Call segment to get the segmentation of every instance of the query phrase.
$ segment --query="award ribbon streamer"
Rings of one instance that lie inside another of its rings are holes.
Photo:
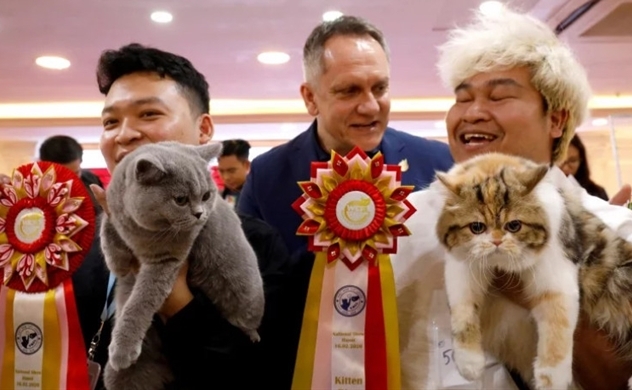
[[[89,388],[86,355],[74,296],[71,275],[80,265],[91,247],[95,229],[94,209],[88,193],[80,179],[70,169],[48,162],[37,162],[14,169],[11,184],[0,186],[0,297],[2,303],[0,310],[0,344],[3,348],[0,354],[0,388],[5,389],[63,389],[81,390]]]
[[[292,388],[296,390],[316,389],[397,390],[401,388],[398,328],[394,278],[389,255],[397,251],[397,237],[411,235],[404,223],[416,210],[406,199],[414,187],[401,185],[400,166],[385,165],[381,152],[371,159],[357,146],[345,157],[333,152],[330,162],[312,162],[310,181],[298,183],[304,194],[291,205],[304,218],[296,234],[308,236],[310,250],[316,254],[308,291]]]

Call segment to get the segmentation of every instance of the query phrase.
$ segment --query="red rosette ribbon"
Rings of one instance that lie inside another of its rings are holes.
[[[63,166],[47,162],[37,162],[22,166],[14,170],[11,184],[0,186],[0,278],[5,286],[18,291],[32,293],[43,292],[58,286],[71,275],[80,265],[90,249],[95,232],[95,212],[86,188],[76,174]]]
[[[292,204],[293,209],[302,216],[303,220],[297,231],[298,235],[309,236],[309,250],[316,252],[327,252],[329,262],[341,260],[352,270],[363,261],[375,261],[378,254],[391,254],[397,252],[397,237],[411,235],[404,223],[416,210],[406,198],[414,189],[414,186],[402,186],[401,181],[401,167],[397,165],[385,165],[383,155],[379,152],[371,159],[360,149],[356,147],[345,158],[333,151],[331,161],[312,163],[311,180],[298,183],[304,194]]]
[[[304,193],[291,205],[304,220],[297,230],[297,235],[308,236],[308,246],[316,255],[309,286],[292,389],[338,388],[342,385],[352,385],[356,388],[373,389],[401,389],[397,316],[394,279],[389,254],[396,253],[398,237],[411,235],[404,223],[416,210],[406,198],[415,188],[401,184],[401,167],[397,165],[386,165],[382,154],[378,153],[371,159],[357,146],[346,157],[333,152],[328,162],[312,162],[310,180],[298,183]]]

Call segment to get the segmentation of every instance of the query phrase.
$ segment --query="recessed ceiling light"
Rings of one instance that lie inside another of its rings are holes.
[[[485,1],[479,5],[479,10],[485,15],[497,15],[501,12],[504,7],[503,3],[499,1]]]
[[[36,58],[35,63],[39,66],[50,69],[62,70],[68,68],[70,65],[70,61],[64,58],[55,56],[43,56]]]
[[[328,11],[326,12],[322,15],[323,21],[329,22],[327,21],[332,21],[344,15],[343,14],[343,13],[339,11],[331,10],[333,11]]]
[[[269,51],[271,52],[264,52],[260,53],[257,57],[258,61],[264,64],[283,64],[289,61],[290,57],[287,53],[281,52]]]
[[[604,118],[597,118],[592,120],[592,125],[597,127],[601,126],[605,126],[609,123],[608,119]]]
[[[151,14],[151,18],[154,22],[159,23],[168,23],[172,21],[173,17],[171,13],[164,11],[156,11]]]

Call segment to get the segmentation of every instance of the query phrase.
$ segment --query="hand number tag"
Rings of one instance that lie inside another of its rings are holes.
[[[432,321],[434,329],[434,344],[436,355],[435,361],[438,366],[438,371],[440,378],[440,389],[482,389],[480,381],[471,382],[461,376],[454,360],[454,352],[451,333],[449,307],[448,307],[446,294],[444,290],[435,290],[431,309],[432,313]]]
[[[438,343],[439,352],[440,352],[444,360],[444,365],[446,366],[453,362],[454,358],[454,352],[452,348],[451,347],[451,343],[447,342],[444,340],[440,340]],[[446,348],[446,344],[447,344],[449,348]]]

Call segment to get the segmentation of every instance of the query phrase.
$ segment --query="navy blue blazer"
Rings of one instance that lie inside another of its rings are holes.
[[[328,161],[329,157],[318,144],[316,133],[316,120],[309,128],[287,143],[276,147],[254,159],[251,165],[251,169],[241,193],[237,209],[243,213],[264,220],[279,231],[291,254],[307,247],[307,237],[297,236],[296,231],[303,219],[291,208],[292,203],[301,196],[302,191],[296,182],[310,180],[310,162],[315,161]],[[409,167],[402,175],[402,185],[414,185],[416,190],[426,187],[434,180],[435,171],[447,171],[454,164],[447,145],[448,144],[415,136],[387,127],[379,148],[385,158],[385,163],[395,165],[406,159]]]

